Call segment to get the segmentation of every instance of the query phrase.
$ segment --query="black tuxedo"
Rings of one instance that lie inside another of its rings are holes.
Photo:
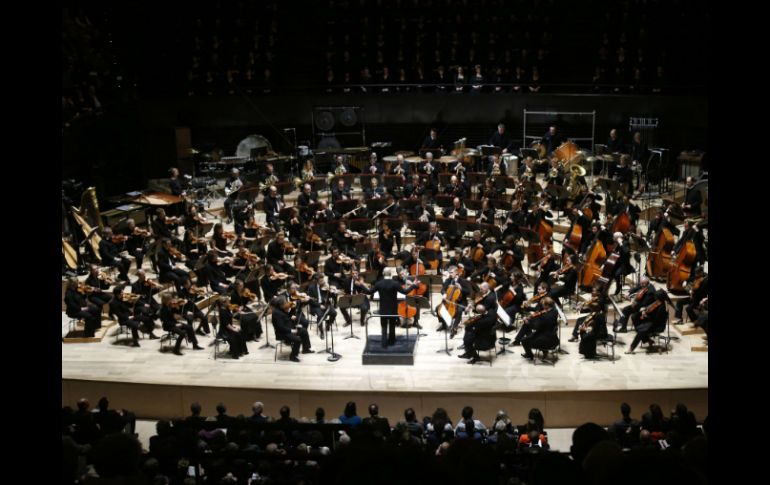
[[[67,288],[65,295],[66,313],[68,317],[75,319],[81,318],[85,320],[85,337],[93,337],[96,331],[101,325],[101,306],[97,306],[88,302],[85,296],[81,294],[76,290]]]
[[[470,325],[466,325],[463,340],[466,351],[466,355],[470,354],[472,358],[479,358],[478,349],[484,350],[494,346],[496,338],[495,326],[497,318],[496,310],[490,310],[488,309],[476,322]]]
[[[332,198],[333,202],[337,202],[338,200],[349,199],[351,198],[351,192],[349,187],[345,187],[341,191],[338,186],[332,187]]]
[[[305,328],[298,324],[298,320],[292,320],[291,315],[276,307],[273,307],[272,314],[272,321],[276,338],[280,340],[291,344],[291,358],[296,358],[299,352],[301,344],[303,351],[310,350],[310,343],[308,334]],[[296,333],[291,332],[296,329]]]
[[[398,281],[391,279],[383,279],[376,282],[374,286],[369,290],[363,290],[367,293],[371,295],[378,291],[380,302],[379,312],[383,315],[398,315],[398,303],[397,292],[405,295],[414,288],[410,286],[404,286]],[[399,318],[397,317],[381,317],[382,341],[382,346],[392,345],[395,344],[395,328]]]
[[[531,349],[547,350],[550,349],[558,344],[558,337],[556,332],[558,328],[558,314],[556,309],[553,308],[544,314],[529,321],[527,325],[531,327],[533,333],[521,339],[521,343],[527,355],[532,355]]]

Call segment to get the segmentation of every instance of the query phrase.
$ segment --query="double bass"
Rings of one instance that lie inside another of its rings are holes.
[[[684,284],[689,278],[694,264],[696,260],[696,248],[694,243],[688,240],[681,247],[675,261],[671,266],[668,275],[667,284],[667,288],[670,292],[679,293],[685,292]]]
[[[597,238],[589,249],[587,253],[586,259],[579,273],[579,287],[586,289],[591,289],[595,281],[602,276],[602,265],[606,259],[607,255],[604,246],[601,241]]]
[[[646,265],[646,273],[651,278],[662,278],[667,276],[672,264],[671,257],[671,253],[674,246],[674,237],[670,230],[664,227],[658,234],[654,249],[649,253]]]
[[[614,234],[615,232],[619,232],[625,235],[629,230],[631,226],[631,221],[630,216],[628,212],[622,212],[615,217],[610,227],[610,233]]]

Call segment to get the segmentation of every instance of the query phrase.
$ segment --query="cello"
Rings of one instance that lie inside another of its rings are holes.
[[[653,278],[662,278],[667,276],[672,264],[671,257],[671,253],[674,246],[674,237],[670,230],[664,227],[659,233],[657,237],[654,250],[650,252],[647,260],[646,269],[648,277]]]
[[[406,319],[411,319],[415,317],[418,311],[417,307],[411,306],[407,304],[405,300],[400,302],[398,306],[398,314],[402,317]],[[423,282],[418,280],[418,286],[407,293],[407,297],[422,296],[427,292],[427,285]]]
[[[448,285],[442,301],[435,309],[437,315],[442,305],[446,310],[453,321],[459,306],[456,302],[462,297],[462,291],[459,285],[453,283]],[[443,322],[449,326],[453,322]]]
[[[675,261],[671,266],[668,274],[667,283],[667,289],[671,292],[680,293],[685,291],[684,284],[689,278],[694,264],[696,260],[696,249],[695,245],[692,241],[688,240],[681,247]]]

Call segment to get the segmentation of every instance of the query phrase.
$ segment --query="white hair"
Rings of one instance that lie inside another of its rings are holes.
[[[395,273],[395,268],[389,267],[387,267],[383,269],[383,275],[387,278],[392,278],[395,276],[396,272]]]

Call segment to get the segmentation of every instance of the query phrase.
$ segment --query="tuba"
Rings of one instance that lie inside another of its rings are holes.
[[[585,176],[587,172],[583,167],[577,164],[572,164],[569,166],[570,180],[568,190],[570,198],[574,199],[578,198],[581,194],[583,190],[583,186],[579,182],[579,177]]]

